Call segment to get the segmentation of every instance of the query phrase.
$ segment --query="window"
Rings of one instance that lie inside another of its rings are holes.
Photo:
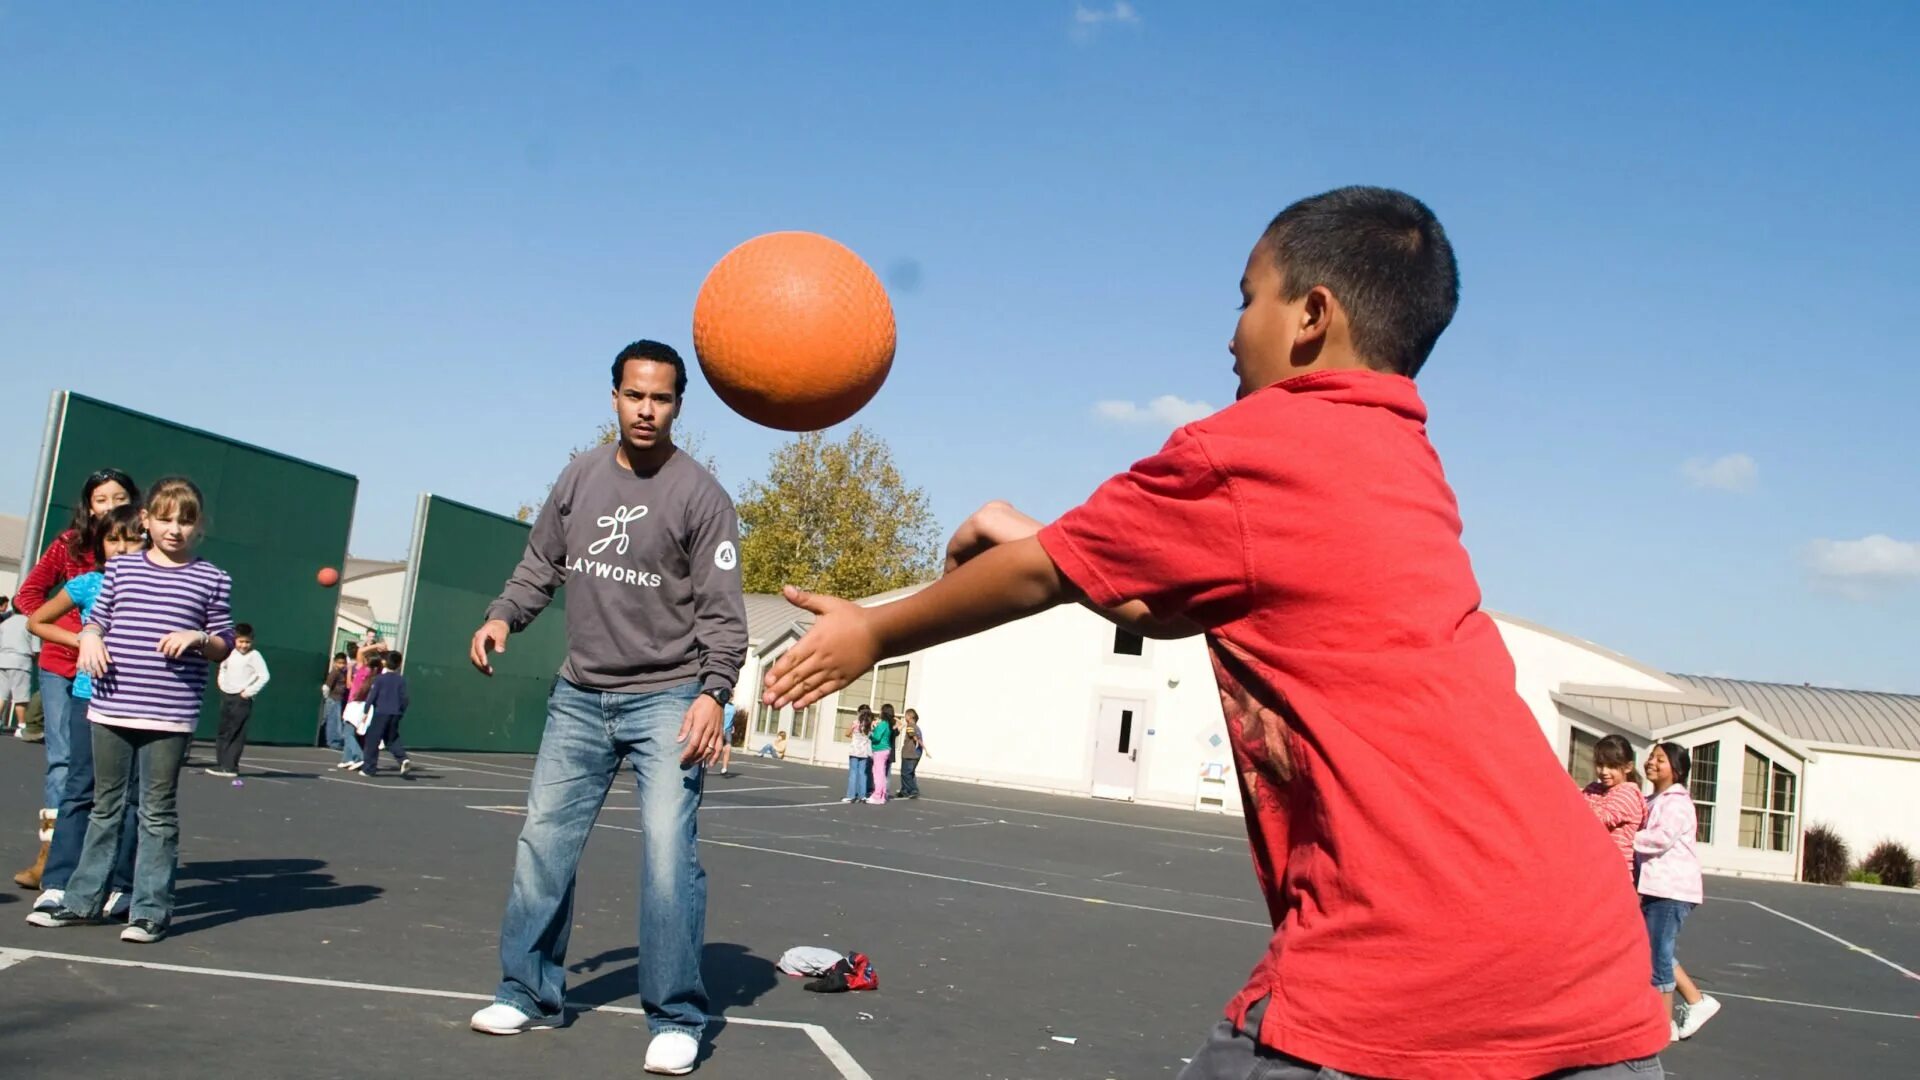
[[[1594,751],[1600,737],[1577,727],[1572,727],[1569,744],[1567,766],[1569,772],[1576,784],[1584,788],[1596,778]]]
[[[1793,773],[1748,747],[1745,753],[1742,783],[1742,803],[1739,846],[1763,850],[1788,852],[1793,850],[1793,818],[1795,814],[1797,779]]]
[[[793,740],[805,741],[813,739],[819,708],[817,702],[793,714],[790,735]]]
[[[1692,768],[1689,781],[1689,794],[1695,803],[1697,819],[1696,843],[1713,843],[1714,813],[1717,799],[1718,759],[1718,742],[1709,742],[1691,749]]]
[[[896,714],[904,710],[908,683],[909,662],[903,661],[882,665],[856,679],[839,693],[834,738],[842,742],[850,741],[848,735],[857,719],[858,707],[865,704],[878,714],[883,704],[893,704]]]
[[[1115,655],[1139,657],[1144,655],[1144,636],[1116,626],[1112,650]]]

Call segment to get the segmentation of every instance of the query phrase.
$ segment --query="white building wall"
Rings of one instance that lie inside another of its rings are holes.
[[[1493,618],[1516,667],[1516,689],[1541,726],[1543,732],[1559,756],[1564,759],[1571,729],[1550,694],[1565,684],[1583,684],[1673,692],[1683,688],[1672,681],[1653,676],[1637,666],[1609,656],[1596,645],[1568,640],[1496,614]]]
[[[1718,769],[1712,841],[1696,845],[1703,868],[1707,873],[1774,878],[1791,880],[1797,877],[1809,769],[1792,751],[1739,720],[1731,720],[1690,731],[1672,738],[1692,752],[1704,744],[1718,742]],[[1796,775],[1797,796],[1790,851],[1778,852],[1740,846],[1740,822],[1745,754],[1749,748]]]
[[[1920,757],[1877,754],[1864,748],[1853,751],[1838,750],[1829,744],[1818,748],[1815,761],[1807,770],[1802,829],[1821,823],[1840,833],[1856,863],[1882,840],[1893,839],[1905,844],[1910,851],[1920,851],[1920,780]]]
[[[13,568],[0,568],[0,595],[13,596],[17,589],[19,575]]]
[[[1088,794],[1092,790],[1097,712],[1102,695],[1143,700],[1135,801],[1193,808],[1201,788],[1200,775],[1207,762],[1222,763],[1228,783],[1207,788],[1233,814],[1240,809],[1216,686],[1203,640],[1148,641],[1141,657],[1113,655],[1114,626],[1082,607],[1064,606],[986,632],[902,658],[910,664],[905,706],[917,710],[926,731],[928,753],[919,766],[920,775],[1070,794]],[[837,694],[821,703],[815,738],[809,743],[789,742],[789,756],[831,765],[846,762],[848,744],[837,737]],[[781,728],[791,730],[791,711],[782,716]],[[761,661],[771,663],[777,648]]]
[[[405,579],[405,568],[394,569],[341,583],[342,595],[361,599],[372,607],[376,620],[385,623],[399,623]]]

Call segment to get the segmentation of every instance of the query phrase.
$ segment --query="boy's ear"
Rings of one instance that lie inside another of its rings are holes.
[[[1330,290],[1323,285],[1316,285],[1310,289],[1303,299],[1301,322],[1295,333],[1295,346],[1316,344],[1324,340],[1329,327],[1338,308],[1338,304]]]

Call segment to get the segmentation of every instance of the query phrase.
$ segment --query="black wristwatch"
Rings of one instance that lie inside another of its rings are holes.
[[[726,688],[705,688],[701,693],[712,698],[723,708],[730,702],[732,694],[731,690]]]

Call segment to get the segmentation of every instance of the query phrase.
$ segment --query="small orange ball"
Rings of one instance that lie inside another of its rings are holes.
[[[323,567],[318,571],[316,578],[319,585],[330,588],[336,585],[339,580],[339,574],[337,570],[331,567]]]
[[[750,421],[784,431],[819,431],[849,418],[873,398],[889,373],[896,347],[896,324],[886,291],[872,269],[848,248],[820,234],[792,231],[759,235],[728,252],[709,273],[698,292],[693,319],[694,346],[703,373],[723,402]]]

